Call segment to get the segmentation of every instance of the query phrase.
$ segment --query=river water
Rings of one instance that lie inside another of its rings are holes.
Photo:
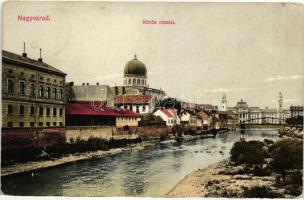
[[[15,195],[28,195],[32,196],[41,195],[45,196],[50,195],[55,196],[59,195],[70,196],[143,196],[162,197],[182,179],[188,174],[195,170],[204,168],[211,164],[222,160],[229,157],[229,152],[234,142],[240,138],[262,140],[266,138],[274,140],[278,139],[277,131],[271,130],[247,130],[244,135],[238,132],[229,132],[218,135],[214,138],[202,139],[177,143],[173,141],[168,141],[150,146],[140,150],[127,151],[114,155],[98,159],[92,160],[81,161],[51,168],[40,170],[33,173],[24,173],[2,177],[1,184],[2,191],[6,194]]]

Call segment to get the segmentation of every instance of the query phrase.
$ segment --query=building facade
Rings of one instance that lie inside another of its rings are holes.
[[[290,114],[292,118],[294,117],[303,116],[303,106],[290,106]]]
[[[228,109],[229,110],[234,112],[237,114],[239,123],[252,124],[284,124],[286,119],[290,117],[290,112],[291,111],[282,109],[279,105],[278,109],[271,109],[267,107],[263,109],[258,107],[249,107],[246,102],[242,99],[238,102],[237,102],[236,106]]]
[[[21,128],[40,128],[65,127],[65,73],[43,62],[42,58],[35,60],[27,57],[26,53],[19,55],[6,51],[2,51],[2,126],[4,129]]]

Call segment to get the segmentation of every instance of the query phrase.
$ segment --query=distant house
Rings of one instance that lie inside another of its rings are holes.
[[[153,113],[155,116],[159,116],[160,117],[165,121],[167,126],[173,126],[179,124],[180,124],[180,120],[177,114],[177,111],[173,109],[167,109],[159,108],[161,109],[157,109],[157,111]]]
[[[210,130],[212,127],[212,117],[210,112],[205,111],[201,111],[197,113],[200,117],[202,120],[202,126],[203,130]]]
[[[115,107],[118,108],[125,110],[130,110],[137,113],[138,114],[143,114],[150,113],[153,111],[152,108],[152,103],[153,105],[152,99],[152,95],[117,95],[119,96],[115,96]]]
[[[197,125],[197,118],[196,114],[192,111],[188,110],[183,110],[180,114],[181,125],[185,127],[196,127]]]
[[[96,105],[92,105],[91,102],[85,102],[84,101],[80,102],[66,103],[66,125],[69,126],[114,126],[119,127],[130,126],[130,127],[134,126],[138,126],[137,114],[129,110],[119,110],[111,108],[106,107],[102,105],[98,106]]]

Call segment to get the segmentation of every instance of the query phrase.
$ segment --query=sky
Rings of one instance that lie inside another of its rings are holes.
[[[270,107],[276,108],[279,91],[283,94],[284,107],[304,104],[304,18],[303,5],[288,3],[163,3],[78,2],[4,2],[3,7],[2,24],[3,28],[2,43],[2,49],[22,55],[24,41],[28,56],[35,59],[39,58],[39,48],[42,48],[42,57],[45,62],[67,73],[66,81],[72,81],[76,84],[86,83],[95,84],[122,85],[124,65],[136,55],[138,59],[145,63],[148,73],[148,83],[150,87],[163,89],[171,97],[198,103],[206,103],[219,104],[224,93],[226,94],[228,106],[233,106],[242,98],[249,106]],[[17,19],[21,16],[49,16],[49,21],[36,21],[28,22]],[[160,24],[143,24],[143,20],[174,20],[175,24],[166,25]]]

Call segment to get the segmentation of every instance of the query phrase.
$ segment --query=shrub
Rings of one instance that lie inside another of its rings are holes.
[[[248,187],[242,189],[244,189],[243,196],[245,198],[278,198],[283,197],[277,193],[273,192],[270,187],[264,186],[253,186],[255,187],[247,188]]]
[[[231,161],[235,162],[237,164],[260,164],[264,162],[264,158],[265,158],[267,154],[266,150],[262,147],[264,147],[264,143],[259,141],[249,141],[242,140],[235,142],[230,152],[231,156]]]
[[[274,144],[274,148],[271,156],[272,160],[271,165],[274,170],[280,171],[292,169],[303,169],[303,146],[302,141],[295,139],[285,139],[278,141]]]

